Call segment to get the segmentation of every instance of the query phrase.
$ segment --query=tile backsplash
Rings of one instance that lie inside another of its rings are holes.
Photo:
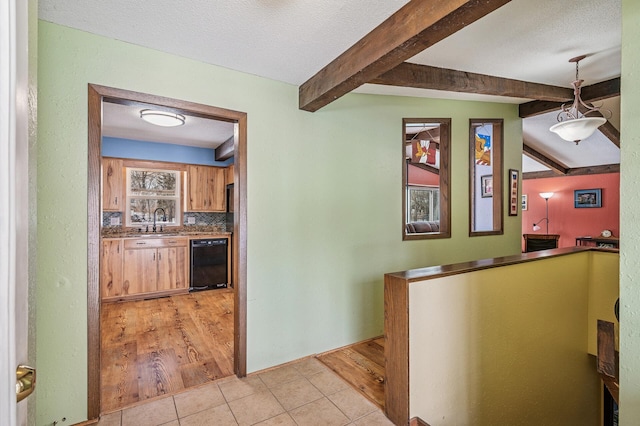
[[[184,227],[195,226],[216,226],[226,231],[230,231],[232,227],[233,217],[233,213],[191,212],[184,212]],[[122,228],[124,225],[124,219],[121,212],[103,212],[102,219],[102,224],[103,228]],[[119,225],[111,225],[114,221],[119,222]]]

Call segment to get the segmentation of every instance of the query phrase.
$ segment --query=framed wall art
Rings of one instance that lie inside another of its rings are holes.
[[[509,216],[518,216],[518,208],[519,202],[518,197],[519,171],[514,169],[509,169]],[[522,203],[522,200],[519,201]]]
[[[492,175],[485,175],[481,176],[481,197],[484,198],[492,197],[493,195],[493,179]]]
[[[602,199],[601,194],[602,190],[598,188],[599,189],[594,189],[574,190],[574,208],[598,208],[602,207]]]
[[[522,211],[527,211],[528,209],[528,195],[524,194],[521,197],[522,207]]]

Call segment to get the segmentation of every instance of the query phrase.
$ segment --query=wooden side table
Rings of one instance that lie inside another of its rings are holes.
[[[525,242],[525,252],[530,252],[551,249],[557,248],[560,235],[558,234],[523,234]]]

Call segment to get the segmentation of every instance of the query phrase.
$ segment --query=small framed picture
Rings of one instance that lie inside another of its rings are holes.
[[[527,211],[528,209],[528,195],[524,194],[521,197],[522,211]]]
[[[598,208],[602,207],[601,189],[586,189],[582,190],[574,190],[574,208]]]
[[[510,193],[509,210],[509,216],[518,216],[518,195],[519,175],[519,171],[514,169],[509,169],[509,189]]]
[[[485,176],[481,176],[481,197],[484,198],[492,197],[493,193],[493,180],[492,175],[483,175]]]

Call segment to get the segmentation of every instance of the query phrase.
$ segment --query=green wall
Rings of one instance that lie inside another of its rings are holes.
[[[621,244],[620,287],[621,313],[620,330],[620,419],[622,425],[637,425],[640,418],[640,265],[640,247],[637,242],[640,241],[640,194],[638,190],[640,179],[640,106],[638,102],[640,96],[640,4],[637,0],[622,0],[622,46],[621,105],[621,207],[620,233],[623,237]]]
[[[86,419],[87,147],[87,83],[92,83],[207,104],[248,113],[248,242],[247,301],[248,316],[248,371],[254,371],[383,334],[383,273],[423,266],[514,254],[520,251],[521,217],[508,217],[505,204],[505,235],[468,238],[468,118],[505,118],[505,179],[507,168],[521,169],[521,124],[515,105],[350,94],[313,114],[298,110],[297,87],[124,43],[41,21],[39,26],[38,123],[38,206],[37,349],[39,380],[37,396],[37,421],[40,426],[66,416],[68,424]],[[452,117],[452,239],[402,242],[401,237],[401,157],[400,138],[403,117]]]

